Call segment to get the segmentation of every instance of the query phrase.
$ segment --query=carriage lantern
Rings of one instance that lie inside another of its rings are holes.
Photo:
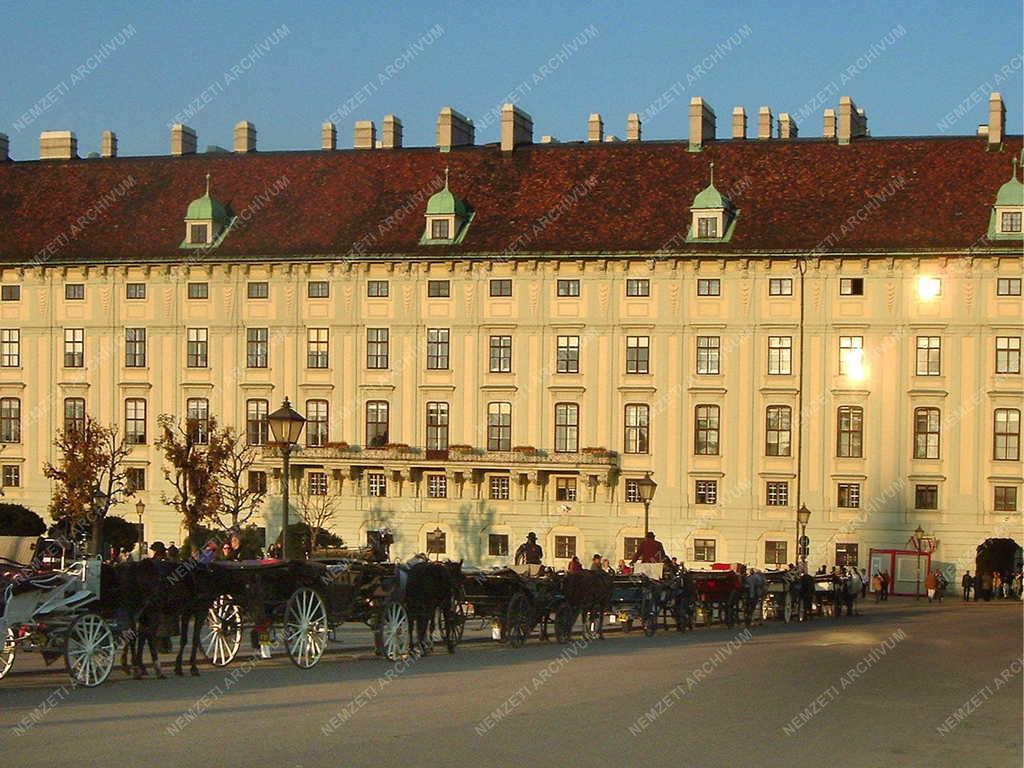
[[[657,483],[653,480],[648,471],[643,478],[636,481],[637,491],[640,498],[644,505],[644,533],[646,534],[650,527],[649,522],[649,508],[657,487]]]
[[[797,512],[797,521],[801,531],[800,539],[798,542],[800,554],[804,572],[807,573],[807,558],[808,546],[804,543],[806,540],[806,529],[811,513],[806,504],[802,504]]]
[[[283,459],[282,506],[282,526],[281,543],[282,557],[287,558],[287,538],[289,503],[289,490],[290,454],[293,447],[298,441],[306,420],[291,407],[288,398],[284,398],[282,407],[268,416],[269,425],[275,440],[281,447]]]

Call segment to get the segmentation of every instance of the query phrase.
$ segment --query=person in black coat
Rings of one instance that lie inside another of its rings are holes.
[[[974,579],[968,570],[964,574],[962,578],[962,583],[963,601],[970,601],[970,595]]]

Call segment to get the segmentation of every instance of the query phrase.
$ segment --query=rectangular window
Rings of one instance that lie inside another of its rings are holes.
[[[1021,337],[996,337],[996,374],[1021,374]]]
[[[308,473],[307,480],[308,494],[311,496],[326,496],[328,492],[328,477],[326,472],[313,471]]]
[[[916,374],[920,376],[938,376],[941,372],[941,337],[935,336],[918,336],[916,342]]]
[[[695,483],[695,503],[702,505],[713,505],[717,503],[718,480],[697,480]]]
[[[558,403],[555,407],[555,452],[574,453],[578,451],[579,443],[579,405],[572,403]]]
[[[187,295],[188,299],[208,299],[209,295],[209,287],[208,283],[202,282],[195,282],[187,284]]]
[[[2,468],[2,486],[13,488],[20,487],[20,466],[15,464],[5,464]]]
[[[84,367],[84,329],[65,329],[64,354],[64,367]]]
[[[84,300],[85,296],[85,285],[81,283],[74,283],[70,284],[65,284],[65,300]]]
[[[269,411],[269,401],[262,399],[251,399],[246,401],[246,440],[249,445],[258,446],[265,445],[269,439],[269,424],[267,419]]]
[[[126,283],[126,298],[129,300],[144,300],[146,297],[146,283]]]
[[[557,373],[579,373],[580,340],[578,336],[560,336],[557,336],[557,346],[556,369]]]
[[[367,369],[388,369],[389,345],[389,333],[388,329],[379,329],[371,328],[367,330]]]
[[[915,509],[924,510],[934,510],[938,509],[938,486],[935,484],[919,484],[915,486]]]
[[[623,542],[623,551],[625,558],[629,559],[637,555],[640,545],[645,540],[641,537],[624,537]]]
[[[577,479],[572,477],[559,477],[555,479],[555,497],[557,501],[577,501]]]
[[[625,419],[624,452],[630,454],[649,454],[649,428],[650,410],[647,404],[626,404],[625,409]]]
[[[450,239],[450,221],[447,219],[435,219],[431,221],[431,238],[437,240],[445,240]]]
[[[265,299],[269,297],[269,283],[262,281],[247,282],[247,297],[250,299]]]
[[[308,282],[307,287],[307,294],[308,298],[329,298],[330,292],[330,286],[328,281],[322,280],[313,280]]]
[[[840,278],[840,296],[860,296],[864,294],[864,278]]]
[[[307,367],[311,369],[327,369],[329,365],[329,329],[325,328],[309,328],[307,331]]]
[[[197,444],[207,444],[209,440],[209,401],[205,398],[188,398],[186,402],[186,427],[193,441]]]
[[[837,567],[857,567],[859,560],[859,545],[855,543],[837,543],[835,546],[835,563]]]
[[[696,455],[719,455],[719,405],[696,405],[695,410],[695,438],[694,451]]]
[[[248,368],[268,368],[269,344],[269,330],[266,328],[249,328],[247,331],[247,349],[246,356]]]
[[[650,347],[649,336],[627,336],[626,341],[626,374],[649,374]]]
[[[1017,488],[1014,486],[995,486],[994,491],[994,507],[995,511],[1015,512],[1017,509]]]
[[[142,467],[131,467],[126,469],[126,483],[128,495],[133,495],[138,492],[146,490],[146,470]]]
[[[0,289],[0,300],[5,301],[20,301],[20,285],[3,285]]]
[[[792,278],[769,278],[769,296],[791,296],[793,292],[793,282]]]
[[[789,485],[788,481],[771,481],[766,483],[766,502],[768,506],[788,506],[788,495]]]
[[[389,440],[389,405],[387,401],[368,401],[366,405],[366,445],[370,447],[380,447],[386,445]]]
[[[863,349],[864,345],[862,336],[840,336],[839,343],[839,375],[846,375],[855,373],[861,368],[863,360]]]
[[[999,408],[994,411],[994,460],[1016,461],[1020,460],[1020,410],[1008,408]]]
[[[580,297],[580,281],[577,279],[558,279],[556,285],[558,297]]]
[[[914,459],[940,459],[940,412],[938,408],[916,408],[914,412]]]
[[[512,369],[512,336],[490,336],[489,343],[490,354],[489,355],[489,372],[511,373]]]
[[[450,281],[446,280],[428,280],[428,297],[436,298],[445,297],[445,298],[450,297]]]
[[[1006,233],[1020,233],[1022,230],[1022,212],[1009,212],[1003,211],[1001,218],[1001,232]]]
[[[1020,296],[1022,293],[1022,278],[997,278],[997,296]]]
[[[328,401],[323,399],[312,399],[306,401],[306,445],[310,447],[325,447],[329,439],[328,411],[329,407]]]
[[[787,541],[765,541],[765,565],[784,565],[788,563],[787,554]]]
[[[146,426],[146,401],[141,398],[128,398],[125,402],[125,429],[126,443],[135,445],[145,444],[147,439]]]
[[[768,375],[790,375],[792,371],[792,337],[786,336],[770,336],[768,347]]]
[[[254,494],[266,494],[268,489],[267,482],[267,473],[264,471],[248,471],[247,476],[248,490]]]
[[[146,329],[142,328],[125,328],[125,367],[142,368],[146,367]]]
[[[627,278],[626,283],[626,297],[650,297],[650,279]]]
[[[561,559],[570,559],[576,556],[576,536],[563,536],[555,535],[555,557]]]
[[[860,508],[860,483],[839,483],[837,493],[837,506],[841,508]]]
[[[698,562],[703,562],[712,563],[716,562],[716,539],[694,538],[694,560]]]
[[[426,438],[426,450],[431,451],[447,451],[449,443],[449,402],[427,402]]]
[[[2,329],[0,332],[0,364],[3,367],[20,367],[20,329]]]
[[[697,280],[697,295],[702,297],[709,296],[720,296],[720,279],[716,278],[701,278]]]
[[[367,283],[367,297],[380,298],[389,297],[389,282],[386,280],[369,280]]]
[[[765,452],[767,456],[791,456],[791,407],[774,405],[766,408],[766,445]]]
[[[505,557],[509,555],[509,536],[505,534],[488,534],[488,555],[494,557]]]
[[[387,496],[387,485],[385,473],[375,472],[366,472],[368,495],[372,497],[378,497],[382,498]]]
[[[205,368],[208,364],[208,330],[205,328],[189,328],[187,331],[187,367],[194,368]]]
[[[510,297],[512,294],[512,283],[511,279],[492,279],[489,283],[489,295],[492,297]]]
[[[837,457],[862,458],[863,454],[863,409],[858,406],[840,406],[837,411]]]
[[[0,399],[0,442],[7,443],[19,443],[21,439],[21,402],[19,398],[5,397]]]
[[[449,366],[449,340],[450,334],[449,329],[427,329],[427,369],[434,370],[447,370]]]
[[[427,494],[428,498],[437,499],[442,499],[447,498],[447,476],[443,474],[429,474],[427,477]]]
[[[718,221],[717,217],[698,217],[698,238],[714,238],[718,237]]]
[[[63,429],[66,434],[79,431],[84,430],[86,421],[85,404],[84,398],[66,398],[64,401],[64,412]]]
[[[718,375],[720,372],[720,337],[716,336],[697,336],[697,375]]]
[[[191,224],[189,227],[189,240],[190,244],[204,244],[208,243],[209,237],[208,238],[209,226],[206,224]]]
[[[511,451],[511,404],[507,402],[493,402],[488,404],[487,427],[487,451]]]
[[[508,475],[492,475],[489,479],[489,498],[492,500],[508,500],[510,496],[510,479]]]

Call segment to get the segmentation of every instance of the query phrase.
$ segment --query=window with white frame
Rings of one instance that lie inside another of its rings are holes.
[[[699,278],[697,281],[697,295],[701,297],[715,297],[720,296],[721,287],[719,278]]]
[[[841,508],[860,508],[860,483],[839,483],[837,487],[837,506]]]
[[[381,298],[389,296],[389,284],[387,280],[369,280],[367,283],[367,296],[371,298]]]
[[[309,328],[307,331],[307,367],[311,369],[325,369],[329,367],[329,328]]]
[[[914,409],[914,459],[938,459],[940,455],[940,422],[941,418],[940,409],[933,407],[922,407]]]
[[[146,328],[125,328],[125,367],[142,368],[146,366]]]
[[[366,475],[368,495],[372,497],[387,497],[387,484],[385,474],[381,472],[367,472]]]
[[[649,450],[649,431],[650,409],[647,404],[630,403],[625,405],[624,423],[624,452],[628,454],[647,454]]]
[[[996,356],[995,369],[997,374],[1021,374],[1021,337],[1001,336],[996,338]]]
[[[248,368],[268,368],[269,344],[269,330],[266,328],[248,328],[246,332],[247,339],[246,354],[246,364]]]
[[[649,374],[650,350],[650,340],[648,336],[627,336],[626,341],[626,374]]]
[[[308,490],[308,495],[313,496],[326,496],[328,492],[328,477],[326,472],[312,471],[307,474]]]
[[[864,295],[864,278],[840,278],[840,288],[839,292],[841,296],[860,296]]]
[[[63,429],[66,435],[75,432],[80,432],[85,429],[86,419],[86,407],[84,398],[76,397],[72,397],[64,399],[64,410]]]
[[[916,375],[921,376],[937,376],[941,374],[941,336],[918,336],[916,342]]]
[[[557,373],[579,373],[580,347],[580,341],[579,336],[559,335],[556,340],[557,347],[556,366]]]
[[[187,398],[186,403],[186,425],[189,433],[196,444],[207,444],[209,440],[209,400],[205,398]]]
[[[443,499],[447,498],[447,476],[444,474],[427,474],[427,497],[433,499]]]
[[[577,552],[576,545],[576,537],[568,535],[555,535],[555,557],[561,559],[570,559],[576,556]]]
[[[642,501],[639,490],[639,485],[637,479],[626,479],[624,487],[624,501],[627,503],[638,503]]]
[[[21,402],[19,398],[5,397],[0,399],[0,442],[7,443],[19,443],[21,439]]]
[[[444,451],[448,449],[449,439],[449,402],[427,402],[426,431],[426,449],[433,451]]]
[[[131,300],[144,300],[146,297],[146,283],[131,282],[126,284],[126,299]]]
[[[837,567],[857,567],[859,559],[859,545],[855,543],[837,543],[835,546],[835,563]]]
[[[716,562],[716,540],[707,538],[694,538],[694,560],[698,562],[706,562],[711,563]]]
[[[768,342],[768,375],[790,375],[792,371],[792,336],[770,336]]]
[[[264,281],[255,281],[247,283],[247,298],[252,299],[267,299],[269,296],[269,284]]]
[[[85,296],[85,285],[81,283],[65,284],[65,300],[75,300],[77,301],[84,300]]]
[[[770,481],[766,483],[766,502],[768,506],[788,506],[789,496],[788,498],[789,485],[788,481]]]
[[[325,447],[329,438],[328,401],[324,399],[311,399],[306,401],[306,445],[310,447]]]
[[[859,406],[840,406],[837,410],[837,456],[847,458],[863,458],[863,408]]]
[[[558,403],[555,407],[555,452],[573,453],[577,452],[579,447],[579,405],[574,403]]]
[[[573,477],[557,477],[555,481],[555,497],[557,501],[564,501],[568,502],[577,500],[577,479]]]
[[[791,296],[793,292],[793,282],[792,278],[769,278],[769,296]]]
[[[20,367],[20,329],[2,329],[0,332],[0,364],[3,367]]]
[[[766,408],[766,443],[765,452],[767,456],[778,456],[782,457],[791,455],[791,407],[783,405],[771,405]]]
[[[863,356],[864,341],[862,336],[840,336],[839,341],[839,375],[847,375],[858,370],[862,362]]]
[[[489,498],[493,500],[508,500],[510,497],[510,477],[507,475],[491,475],[489,479]]]
[[[1022,230],[1022,219],[1024,216],[1021,211],[1003,211],[1001,217],[1001,222],[1000,231],[1003,233],[1020,233]]]
[[[76,328],[65,329],[64,340],[64,366],[70,368],[77,368],[84,367],[84,329]]]
[[[134,445],[145,444],[147,439],[146,420],[146,400],[142,398],[126,398],[125,403],[125,429],[126,443]]]
[[[488,534],[488,555],[492,557],[505,557],[509,555],[509,536],[506,534]]]
[[[994,412],[994,459],[1002,461],[1020,461],[1020,449],[1021,413],[1019,409],[1009,408],[997,408]]]
[[[371,328],[367,330],[367,369],[388,369],[389,347],[389,329]]]
[[[577,279],[558,279],[556,285],[557,297],[580,297],[580,281]]]
[[[380,400],[366,402],[366,445],[370,447],[381,447],[387,444],[389,440],[389,402]]]
[[[268,421],[269,403],[266,399],[248,399],[246,403],[246,440],[249,445],[261,446],[267,443],[269,438],[269,425]]]
[[[695,432],[694,451],[695,455],[719,455],[719,422],[720,410],[718,405],[710,404],[695,405],[695,413],[694,428]]]
[[[447,370],[449,366],[449,340],[450,334],[449,329],[427,329],[427,369],[432,370]]]
[[[718,375],[720,372],[720,337],[716,336],[697,336],[697,375]]]
[[[1022,278],[997,278],[997,296],[1022,296]]]
[[[307,283],[307,298],[329,298],[330,292],[330,285],[328,281],[322,280],[312,280]]]
[[[5,464],[2,468],[2,486],[6,488],[15,488],[20,487],[20,466],[16,464]]]
[[[208,364],[208,329],[204,328],[187,328],[187,367],[192,368],[206,368]]]
[[[626,297],[650,297],[650,280],[643,278],[627,278],[626,283]]]
[[[718,480],[695,480],[695,503],[702,505],[713,505],[717,503]]]
[[[499,335],[497,336],[490,336],[489,343],[489,372],[508,373],[512,372],[512,337],[508,335]]]
[[[487,423],[487,451],[511,451],[511,402],[492,402],[488,404]]]
[[[784,565],[788,562],[787,557],[787,552],[788,544],[786,541],[772,540],[765,540],[765,565]]]
[[[197,300],[208,299],[209,295],[209,285],[205,282],[193,282],[187,284],[187,298],[191,300]]]
[[[1017,512],[1017,486],[994,486],[994,511]]]

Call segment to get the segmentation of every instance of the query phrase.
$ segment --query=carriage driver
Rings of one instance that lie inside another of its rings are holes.
[[[519,546],[516,552],[514,561],[516,565],[538,565],[542,564],[543,552],[542,547],[536,542],[537,536],[533,531],[527,534],[527,540]]]
[[[656,539],[653,531],[647,531],[645,537],[639,545],[635,554],[630,562],[631,566],[639,559],[643,563],[660,563],[669,559],[661,542]]]
[[[152,553],[151,557],[155,560],[167,560],[167,553],[165,545],[162,541],[155,541],[150,545],[149,549]]]

